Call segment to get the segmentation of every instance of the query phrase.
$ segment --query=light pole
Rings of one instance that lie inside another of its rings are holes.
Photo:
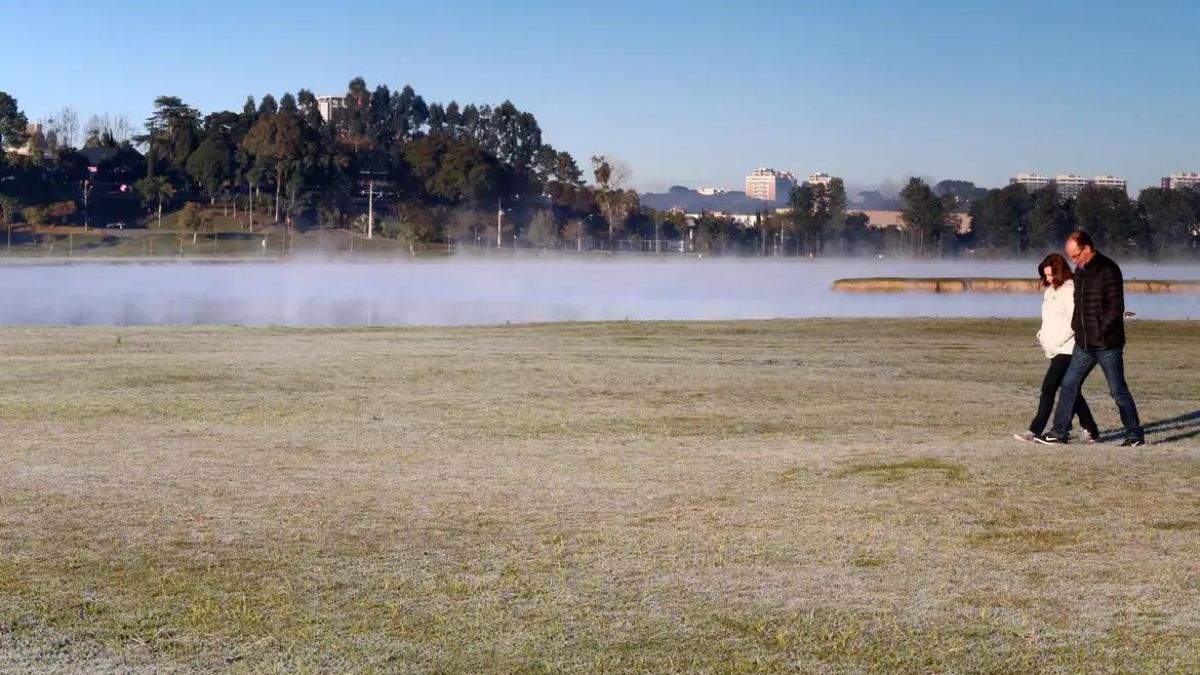
[[[89,177],[84,179],[81,184],[84,207],[85,231],[89,230],[90,222],[90,217],[88,205],[89,201],[90,193],[93,187],[93,183],[91,179],[90,173],[95,171],[96,167],[89,167]]]
[[[255,190],[255,186],[252,184],[248,174],[247,178],[248,186],[248,197],[249,201],[248,210],[248,221],[247,230],[248,234],[253,234],[254,197]]]
[[[577,232],[577,252],[582,252],[582,235],[586,225],[588,221],[596,215],[594,213],[588,215],[581,223],[579,228]]]
[[[502,197],[498,197],[496,232],[496,241],[498,250],[502,247],[502,218],[506,210],[502,208]],[[514,231],[514,249],[516,237]],[[512,209],[507,209],[507,212],[512,212]],[[515,195],[513,199],[514,201],[517,197]]]
[[[367,239],[373,239],[373,197],[374,193],[373,184],[373,178],[370,178],[368,184],[368,226]]]
[[[374,216],[373,211],[373,198],[375,193],[374,188],[374,176],[380,173],[372,170],[361,170],[360,175],[368,175],[368,212],[367,235],[367,239],[373,239]]]

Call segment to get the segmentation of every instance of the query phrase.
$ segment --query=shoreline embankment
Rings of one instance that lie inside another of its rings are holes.
[[[833,282],[832,289],[837,292],[860,293],[925,293],[948,294],[975,293],[1041,293],[1044,287],[1037,279],[1001,278],[923,278],[871,277],[839,279]],[[1200,281],[1184,280],[1134,280],[1128,279],[1124,281],[1126,294],[1200,294]]]

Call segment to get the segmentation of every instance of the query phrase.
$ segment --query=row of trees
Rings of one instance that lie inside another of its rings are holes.
[[[994,253],[1016,255],[1058,246],[1072,229],[1080,228],[1089,231],[1100,245],[1128,255],[1155,257],[1195,252],[1200,241],[1200,189],[1144,188],[1133,201],[1124,190],[1092,186],[1085,187],[1075,197],[1063,197],[1053,185],[1031,192],[1022,185],[1016,184],[991,191],[970,205],[972,224],[969,241],[972,246]]]
[[[904,226],[889,236],[878,228],[871,228],[869,219],[861,212],[848,211],[845,187],[842,178],[834,178],[826,184],[802,184],[791,191],[784,217],[776,222],[766,221],[765,226],[769,231],[773,225],[779,242],[785,242],[791,234],[794,239],[797,253],[813,257],[824,255],[849,255],[884,252],[942,256],[946,250],[947,241],[953,242],[961,219],[955,212],[957,197],[949,192],[939,195],[921,179],[913,178],[899,195]]]
[[[360,77],[350,82],[346,95],[327,104],[323,115],[318,98],[307,89],[275,99],[271,94],[258,103],[249,97],[240,112],[221,111],[204,116],[176,97],[160,97],[146,125],[147,133],[135,139],[147,147],[147,178],[162,174],[178,190],[202,193],[211,203],[230,198],[232,194],[270,195],[273,220],[288,223],[299,220],[338,227],[347,225],[362,209],[359,203],[367,190],[380,189],[383,204],[411,214],[415,206],[472,207],[482,210],[499,199],[521,207],[544,194],[563,195],[569,188],[582,189],[582,173],[572,157],[543,142],[536,118],[507,101],[497,106],[426,103],[410,86],[394,93],[384,84],[371,91]]]
[[[627,186],[629,171],[620,163],[604,156],[592,157],[593,185],[587,185],[576,159],[545,142],[535,116],[506,101],[496,106],[428,103],[409,86],[394,92],[383,84],[372,89],[359,77],[350,82],[345,95],[321,102],[310,90],[246,100],[240,111],[218,111],[206,115],[173,95],[157,97],[142,134],[130,134],[121,118],[95,118],[90,123],[84,146],[109,149],[97,173],[134,186],[144,206],[160,215],[182,202],[202,199],[210,204],[244,203],[253,212],[267,205],[271,221],[290,226],[360,227],[369,198],[382,220],[394,221],[378,231],[411,237],[462,236],[499,216],[505,229],[528,229],[542,210],[559,231],[573,220],[583,224],[588,234],[617,238],[640,209],[636,192]],[[21,208],[42,205],[72,196],[83,201],[89,161],[68,144],[78,139],[74,134],[53,132],[53,149],[42,143],[32,152],[0,157],[0,193],[18,201]],[[0,144],[13,149],[25,143],[26,119],[13,97],[0,92]],[[78,116],[71,112],[67,123],[56,122],[57,127],[77,127]]]
[[[791,192],[786,218],[778,222],[766,219],[764,228],[775,227],[779,241],[793,235],[797,252],[809,255],[841,255],[878,251],[932,258],[952,255],[1001,256],[1022,256],[1060,247],[1071,230],[1084,229],[1091,233],[1100,245],[1125,255],[1152,257],[1195,255],[1200,249],[1200,189],[1146,188],[1133,200],[1122,190],[1088,185],[1075,196],[1065,197],[1052,185],[1031,193],[1023,185],[1015,184],[999,189],[981,189],[966,181],[943,181],[932,187],[920,178],[911,178],[896,199],[902,225],[893,236],[871,235],[860,213],[846,212],[845,189],[839,178],[826,185],[801,185]]]

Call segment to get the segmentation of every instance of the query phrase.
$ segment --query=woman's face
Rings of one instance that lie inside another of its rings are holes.
[[[1053,285],[1054,283],[1053,268],[1050,266],[1045,266],[1042,271],[1044,281],[1048,284]]]

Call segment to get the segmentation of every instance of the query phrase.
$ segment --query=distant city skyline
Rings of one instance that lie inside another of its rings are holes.
[[[933,0],[918,5],[869,0],[844,7],[831,3],[766,2],[753,12],[717,2],[610,3],[601,10],[590,4],[532,1],[515,8],[480,2],[453,7],[345,1],[333,13],[326,4],[303,0],[246,4],[217,0],[201,9],[136,0],[108,7],[82,3],[69,8],[21,0],[5,8],[8,31],[0,49],[6,72],[0,88],[15,96],[31,120],[44,119],[68,104],[84,119],[95,113],[124,113],[139,127],[157,94],[177,95],[204,112],[240,108],[246,96],[308,89],[319,95],[342,93],[355,75],[396,89],[410,83],[427,101],[497,103],[507,99],[538,116],[546,141],[573,154],[586,171],[590,155],[615,156],[631,166],[633,187],[660,192],[673,185],[740,189],[748,171],[768,165],[803,176],[818,170],[844,178],[852,190],[899,183],[911,175],[1000,187],[1017,173],[1115,175],[1127,178],[1131,194],[1174,173],[1200,171],[1200,84],[1193,27],[1200,21],[1200,3],[1170,0],[1133,4],[1109,0],[1042,2],[1015,0],[1000,6]]]

